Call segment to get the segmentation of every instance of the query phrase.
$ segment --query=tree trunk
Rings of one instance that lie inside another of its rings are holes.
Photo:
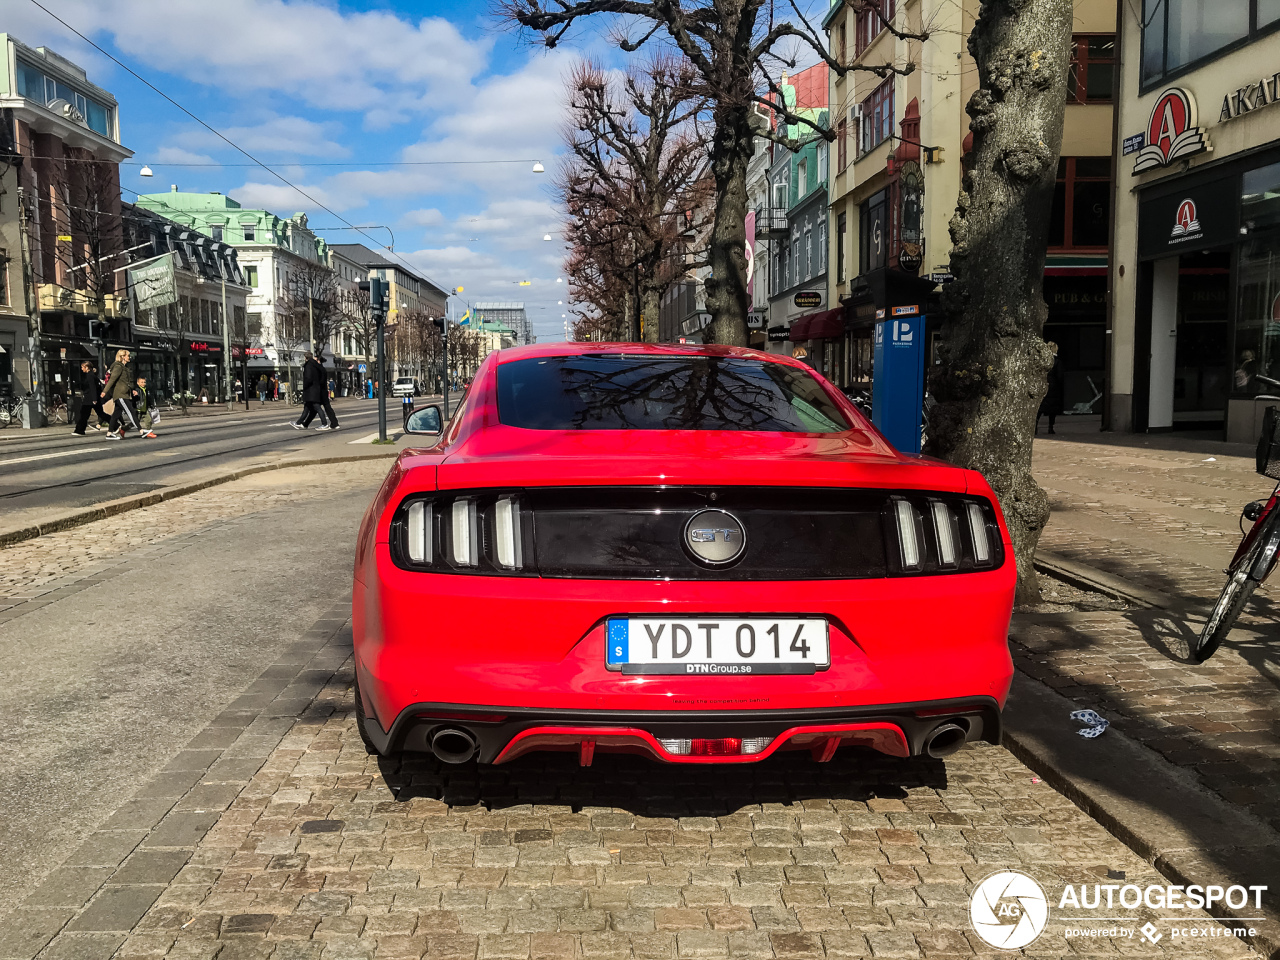
[[[707,342],[743,346],[747,344],[746,320],[749,304],[747,292],[745,219],[747,202],[746,179],[747,168],[754,146],[754,138],[749,121],[751,113],[749,103],[722,104],[716,111],[712,156],[712,171],[716,187],[716,206],[708,254],[710,275],[706,280],[706,305],[712,320],[704,335]],[[750,77],[743,79],[743,89],[750,89]]]
[[[661,288],[648,285],[641,285],[641,316],[642,342],[655,343],[659,342],[659,317]]]
[[[951,228],[953,281],[945,289],[941,362],[930,380],[937,406],[930,419],[930,451],[958,465],[980,470],[998,495],[1011,535],[1018,569],[1018,603],[1036,602],[1041,594],[1033,565],[1036,544],[1049,515],[1048,497],[1031,476],[1032,437],[1053,356],[1040,336],[1048,310],[1041,296],[1047,233],[1061,141],[1072,24],[1072,0],[984,0],[968,44],[978,64],[980,86],[967,105],[975,141]]]

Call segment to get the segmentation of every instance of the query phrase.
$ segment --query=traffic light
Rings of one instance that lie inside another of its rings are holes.
[[[376,324],[381,325],[385,322],[389,307],[389,283],[375,277],[358,283],[358,289],[369,294],[370,312]]]
[[[432,324],[439,330],[442,336],[445,334],[447,321],[445,317],[435,317],[431,319]]]
[[[105,340],[108,335],[110,327],[110,321],[89,318],[89,329],[90,339],[95,340]]]

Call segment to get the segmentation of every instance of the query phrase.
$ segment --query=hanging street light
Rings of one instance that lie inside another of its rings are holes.
[[[540,161],[535,161],[532,170],[533,173],[538,174],[544,173],[545,169],[543,165]]]
[[[140,176],[149,178],[154,176],[152,169],[148,166],[144,165],[139,172]]]

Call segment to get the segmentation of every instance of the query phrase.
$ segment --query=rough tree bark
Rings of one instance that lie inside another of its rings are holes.
[[[984,0],[968,44],[978,66],[980,86],[967,105],[975,141],[956,210],[951,222],[953,282],[945,287],[941,361],[930,381],[937,405],[930,418],[930,452],[956,464],[981,471],[998,495],[1011,534],[1017,564],[1019,603],[1039,600],[1039,587],[1033,564],[1036,545],[1049,514],[1048,498],[1031,475],[1032,437],[1052,358],[1040,334],[1048,311],[1041,295],[1048,225],[1061,141],[1073,13],[1071,0]]]
[[[710,342],[743,346],[747,345],[746,317],[749,309],[745,248],[746,242],[745,222],[747,202],[746,176],[756,137],[750,123],[751,105],[730,102],[716,106],[712,159],[712,172],[716,186],[717,201],[708,250],[710,273],[705,282],[707,308],[712,319],[703,337]],[[749,73],[742,82],[750,82]]]

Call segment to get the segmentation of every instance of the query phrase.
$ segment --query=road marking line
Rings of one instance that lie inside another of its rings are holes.
[[[85,447],[75,450],[52,453],[0,461],[0,466],[36,461],[52,458],[56,458],[70,456],[98,450],[106,449],[106,446],[93,446],[91,447]]]

